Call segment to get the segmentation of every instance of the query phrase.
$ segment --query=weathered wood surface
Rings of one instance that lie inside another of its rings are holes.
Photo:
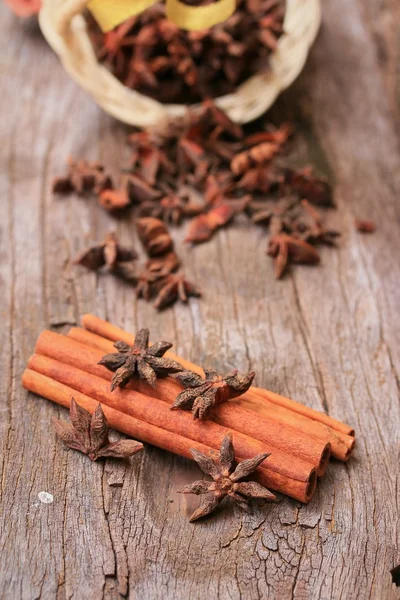
[[[98,240],[114,226],[126,242],[135,236],[131,220],[115,220],[91,203],[77,198],[54,199],[48,189],[52,176],[63,171],[67,154],[103,159],[117,166],[123,159],[124,128],[105,115],[69,79],[35,28],[12,17],[4,5],[0,6],[1,142],[0,202],[1,360],[0,397],[1,431],[0,598],[29,599],[165,598],[376,599],[398,599],[400,590],[392,584],[390,571],[399,561],[399,448],[400,282],[399,249],[400,175],[399,122],[400,8],[397,0],[324,2],[324,24],[303,75],[273,108],[274,117],[295,117],[299,127],[299,154],[311,157],[335,182],[335,198],[340,209],[329,217],[344,233],[337,251],[323,250],[321,268],[297,268],[281,282],[274,281],[271,261],[265,257],[263,233],[240,223],[185,255],[186,266],[205,288],[204,300],[156,315],[150,305],[135,301],[134,290],[112,278],[92,275],[71,266],[71,259],[85,241]],[[254,368],[262,385],[305,402],[356,426],[359,447],[349,464],[332,463],[311,504],[305,507],[285,498],[276,506],[260,507],[252,517],[224,507],[216,518],[192,526],[186,519],[194,504],[175,492],[199,473],[194,465],[150,447],[128,467],[110,462],[96,464],[56,443],[50,417],[66,412],[22,390],[19,379],[41,329],[51,326],[61,331],[88,310],[132,330],[150,324],[153,337],[173,340],[178,353],[195,361],[219,367]],[[362,236],[353,229],[354,216],[371,218],[379,224],[375,236]],[[55,502],[45,505],[38,500],[39,491],[52,492]]]

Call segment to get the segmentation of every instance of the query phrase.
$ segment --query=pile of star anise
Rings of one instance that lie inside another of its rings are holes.
[[[241,213],[250,222],[270,229],[266,252],[275,259],[275,276],[280,278],[290,263],[316,264],[320,258],[315,246],[319,244],[334,245],[337,232],[325,228],[316,207],[332,207],[331,188],[325,180],[314,176],[310,168],[296,169],[290,166],[286,157],[291,128],[287,123],[277,127],[268,124],[259,131],[246,136],[241,126],[231,121],[211,100],[204,102],[199,113],[188,113],[186,121],[171,123],[166,131],[139,131],[128,136],[132,151],[130,167],[122,170],[118,185],[101,164],[70,160],[68,176],[55,179],[53,187],[54,192],[65,193],[74,190],[82,195],[95,194],[101,206],[112,213],[131,206],[136,208],[138,233],[150,259],[144,269],[138,270],[134,262],[136,255],[134,251],[115,247],[116,240],[109,240],[86,251],[77,261],[92,269],[108,265],[110,270],[136,284],[138,296],[148,299],[155,297],[155,307],[162,308],[179,298],[184,301],[191,295],[199,295],[198,289],[180,274],[174,274],[181,262],[173,250],[173,241],[167,229],[166,223],[178,224],[183,220],[189,220],[186,242],[201,243],[209,239],[218,228],[226,225]]]
[[[162,102],[181,102],[186,104],[209,97],[217,97],[234,91],[239,84],[252,75],[269,70],[270,53],[275,50],[278,38],[283,30],[284,0],[239,0],[234,14],[225,22],[204,31],[183,31],[166,18],[164,4],[156,4],[141,14],[130,19],[110,32],[103,35],[92,18],[88,18],[90,34],[98,59],[110,69],[112,73],[126,85]],[[199,4],[198,0],[194,1],[186,0],[186,4]]]

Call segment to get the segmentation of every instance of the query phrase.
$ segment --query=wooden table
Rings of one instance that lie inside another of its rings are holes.
[[[68,154],[102,160],[117,167],[127,159],[124,127],[107,116],[70,80],[34,26],[17,21],[3,4],[0,10],[1,101],[0,246],[2,375],[0,381],[1,430],[0,597],[7,599],[96,599],[100,598],[193,599],[399,599],[389,571],[400,562],[399,535],[399,438],[400,242],[399,57],[400,9],[397,0],[324,1],[324,24],[304,72],[294,86],[280,98],[271,116],[295,119],[298,125],[298,151],[304,160],[311,160],[334,181],[338,209],[327,218],[343,232],[338,250],[323,249],[320,268],[297,267],[281,281],[274,281],[272,264],[265,254],[265,233],[242,222],[218,234],[212,242],[184,253],[187,272],[204,287],[204,299],[157,314],[150,304],[136,301],[133,289],[109,276],[90,274],[70,264],[76,252],[114,227],[126,243],[135,237],[132,218],[115,220],[91,202],[76,197],[56,198],[50,192],[51,177],[62,172]],[[348,464],[333,463],[308,507],[286,498],[278,504],[259,507],[251,517],[227,505],[212,519],[193,525],[186,520],[196,502],[178,495],[176,490],[200,474],[192,463],[150,447],[129,466],[107,461],[92,464],[85,456],[65,449],[55,438],[50,417],[67,412],[22,390],[20,378],[39,332],[47,326],[62,332],[88,310],[132,331],[150,325],[153,339],[170,339],[179,354],[217,369],[256,369],[258,383],[355,425],[358,437],[357,450]],[[377,233],[369,236],[355,232],[354,217],[370,218],[377,222]],[[41,490],[53,494],[51,505],[38,500]],[[183,253],[183,228],[173,232]]]

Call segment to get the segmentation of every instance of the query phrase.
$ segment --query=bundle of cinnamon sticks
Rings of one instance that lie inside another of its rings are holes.
[[[39,337],[35,349],[21,380],[26,389],[68,408],[72,396],[83,407],[92,413],[100,402],[111,427],[132,437],[187,458],[192,458],[190,449],[194,448],[206,454],[219,449],[222,440],[228,431],[232,432],[238,462],[258,454],[267,452],[272,454],[256,471],[257,479],[262,485],[306,503],[310,501],[316,488],[317,477],[324,474],[331,455],[342,461],[347,461],[355,445],[354,431],[350,426],[292,400],[263,389],[252,387],[245,394],[215,408],[207,421],[195,421],[189,412],[169,410],[182,388],[179,383],[170,377],[158,380],[157,387],[153,388],[144,380],[133,380],[126,388],[109,391],[112,373],[98,363],[104,354],[114,351],[113,342],[121,340],[131,345],[135,339],[132,335],[89,313],[82,318],[83,328],[72,328],[66,336],[46,330]],[[165,355],[178,361],[186,368],[203,375],[201,368],[169,352]]]

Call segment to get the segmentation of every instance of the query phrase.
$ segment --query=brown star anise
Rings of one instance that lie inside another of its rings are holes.
[[[192,410],[193,418],[202,420],[206,418],[211,408],[232,398],[240,396],[248,390],[251,385],[256,372],[250,372],[242,376],[235,370],[225,375],[219,375],[216,370],[209,369],[205,370],[205,380],[199,375],[190,371],[183,371],[173,376],[187,388],[179,394],[171,408],[174,409]]]
[[[137,279],[136,293],[137,297],[141,297],[148,301],[152,297],[156,290],[156,284],[159,280],[164,278],[169,274],[178,269],[180,265],[180,261],[175,252],[171,252],[164,256],[153,258],[147,261],[144,269],[138,274]]]
[[[258,455],[253,458],[241,461],[233,471],[235,457],[231,432],[223,439],[218,458],[212,458],[195,449],[190,450],[194,459],[198,464],[203,472],[211,476],[214,481],[199,480],[182,488],[178,493],[199,495],[206,494],[213,494],[203,499],[199,507],[194,511],[189,520],[192,522],[211,513],[222,501],[227,496],[231,498],[246,512],[251,512],[251,506],[246,498],[265,499],[271,501],[276,499],[275,495],[257,482],[239,481],[251,474],[270,454],[266,453]]]
[[[132,347],[122,341],[118,341],[114,345],[118,352],[105,355],[98,363],[114,373],[111,384],[111,391],[113,391],[118,387],[124,388],[133,377],[146,380],[152,387],[156,387],[157,377],[166,376],[172,373],[176,373],[184,369],[177,361],[162,357],[166,351],[173,347],[171,343],[163,341],[156,343],[149,347],[149,329],[141,329],[136,335],[134,343]]]
[[[178,299],[182,302],[186,303],[189,297],[201,297],[201,292],[196,285],[187,280],[182,273],[171,273],[156,281],[154,287],[158,294],[153,305],[156,309],[161,310],[172,304]]]
[[[53,418],[53,422],[58,436],[67,446],[88,455],[90,459],[94,461],[101,457],[128,458],[132,456],[143,449],[143,444],[134,440],[120,440],[116,442],[110,442],[108,436],[108,424],[100,403],[92,415],[82,407],[77,404],[73,397],[71,398],[70,409],[70,424],[65,421]]]
[[[164,223],[160,220],[152,217],[145,217],[136,220],[138,235],[145,249],[149,256],[158,256],[170,251],[173,247],[173,242],[168,230]]]
[[[129,280],[136,280],[134,264],[134,260],[138,257],[134,249],[125,247],[120,245],[115,233],[110,232],[102,243],[91,246],[82,252],[75,258],[74,263],[84,266],[89,269],[96,270],[106,265],[109,270],[116,274]]]
[[[74,191],[81,195],[93,191],[99,192],[112,187],[112,181],[109,175],[105,174],[104,164],[97,162],[89,162],[84,159],[76,161],[70,157],[68,160],[68,174],[64,177],[58,177],[53,180],[52,189],[54,193],[65,194]]]
[[[304,241],[282,233],[274,236],[269,240],[267,254],[275,258],[275,275],[277,279],[281,278],[289,262],[300,264],[317,264],[320,260],[319,254],[313,246]]]
[[[204,208],[201,204],[188,202],[183,198],[174,194],[168,194],[160,200],[148,201],[141,204],[139,211],[140,216],[150,216],[174,224],[179,224],[183,218],[196,216],[202,212]]]
[[[207,212],[196,217],[191,220],[185,240],[186,242],[197,243],[201,243],[208,240],[216,230],[226,225],[237,215],[245,211],[250,200],[250,196],[245,196],[240,199],[225,199],[220,201]]]

